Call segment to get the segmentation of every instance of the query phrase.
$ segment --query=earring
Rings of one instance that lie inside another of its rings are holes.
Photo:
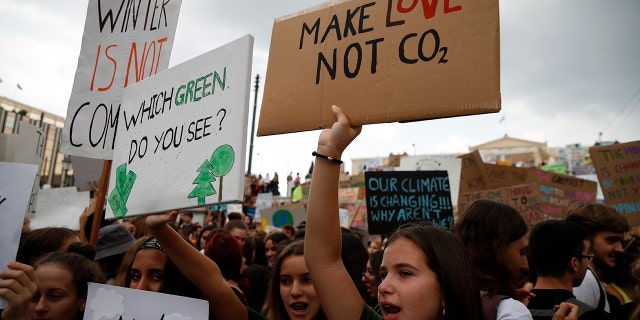
[[[442,315],[444,318],[445,314],[445,309],[443,306],[442,311]]]

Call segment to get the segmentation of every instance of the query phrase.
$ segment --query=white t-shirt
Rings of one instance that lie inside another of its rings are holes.
[[[610,312],[610,308],[606,294],[600,283],[593,270],[589,267],[581,284],[577,287],[573,287],[573,293],[576,298],[581,301],[597,309],[600,299],[600,295],[601,289],[605,296],[605,306],[604,311],[608,313]]]
[[[532,316],[528,308],[524,304],[519,301],[512,298],[508,298],[502,300],[498,306],[496,320],[533,320]]]

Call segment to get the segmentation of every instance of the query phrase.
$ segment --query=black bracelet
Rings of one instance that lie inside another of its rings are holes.
[[[343,162],[342,160],[333,158],[332,157],[320,154],[315,151],[313,151],[312,154],[312,156],[319,157],[330,161],[337,164],[342,164]]]

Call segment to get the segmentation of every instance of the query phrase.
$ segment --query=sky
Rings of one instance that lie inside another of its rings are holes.
[[[385,157],[391,153],[423,154],[468,153],[470,147],[500,138],[507,134],[511,137],[547,143],[548,147],[561,147],[571,144],[593,145],[597,140],[627,142],[640,140],[640,18],[640,0],[601,1],[593,0],[500,0],[500,64],[502,110],[497,113],[415,122],[366,125],[362,133],[343,154],[347,171],[351,170],[351,158]],[[88,0],[0,0],[0,95],[55,114],[65,116],[78,61]],[[226,1],[214,0],[183,0],[169,66],[172,67],[248,34],[255,36],[251,79],[259,73],[257,128],[268,59],[272,26],[275,19],[323,2],[318,0],[281,0],[269,1],[247,0]],[[319,130],[254,138],[252,172],[273,175],[277,171],[282,181],[289,173],[305,175],[313,159],[310,153],[316,149]],[[251,114],[255,97],[252,83],[248,132],[252,132]]]

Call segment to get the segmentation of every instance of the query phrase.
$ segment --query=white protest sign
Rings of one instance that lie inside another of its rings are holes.
[[[103,159],[112,159],[115,137],[113,133],[118,129],[121,112],[121,101],[123,88],[154,75],[168,67],[181,4],[181,0],[147,1],[111,1],[89,0],[83,38],[63,132],[61,153]]]
[[[31,219],[30,225],[31,229],[38,229],[48,227],[65,227],[74,230],[79,230],[79,218],[85,207],[90,205],[90,192],[78,192],[75,187],[67,187],[65,188],[55,188],[43,189],[39,191],[37,201],[37,209],[35,217]]]
[[[117,134],[107,200],[106,219],[145,214],[175,209],[182,209],[225,202],[242,202],[244,192],[244,178],[251,64],[253,37],[248,35],[233,42],[160,73],[125,90]]]
[[[458,199],[460,187],[461,168],[462,160],[458,158],[441,157],[433,156],[410,156],[401,158],[399,167],[396,171],[423,171],[440,170],[447,171],[449,179],[451,198],[452,203],[455,205],[458,203]]]
[[[38,166],[33,164],[27,164],[8,162],[0,162],[0,222],[0,259],[0,270],[4,270],[7,264],[15,259],[20,239],[22,223],[29,201],[32,192],[33,180],[37,174]],[[7,304],[6,300],[0,298],[0,309],[6,308]]]
[[[93,283],[89,283],[86,306],[83,319],[88,320],[116,319],[123,320],[145,319],[154,320],[193,320],[208,319],[209,313],[208,301],[203,300],[148,291]]]
[[[40,168],[44,152],[45,138],[42,128],[21,121],[19,123],[18,134],[0,134],[0,161],[34,164]],[[32,191],[26,213],[26,217],[31,218],[35,215],[37,194],[39,189],[40,176],[40,169],[35,177],[34,176]]]
[[[273,205],[273,195],[270,191],[265,193],[261,193],[257,194],[255,206],[255,212],[254,217],[251,218],[253,219],[261,219],[261,210],[267,209],[272,207]]]

